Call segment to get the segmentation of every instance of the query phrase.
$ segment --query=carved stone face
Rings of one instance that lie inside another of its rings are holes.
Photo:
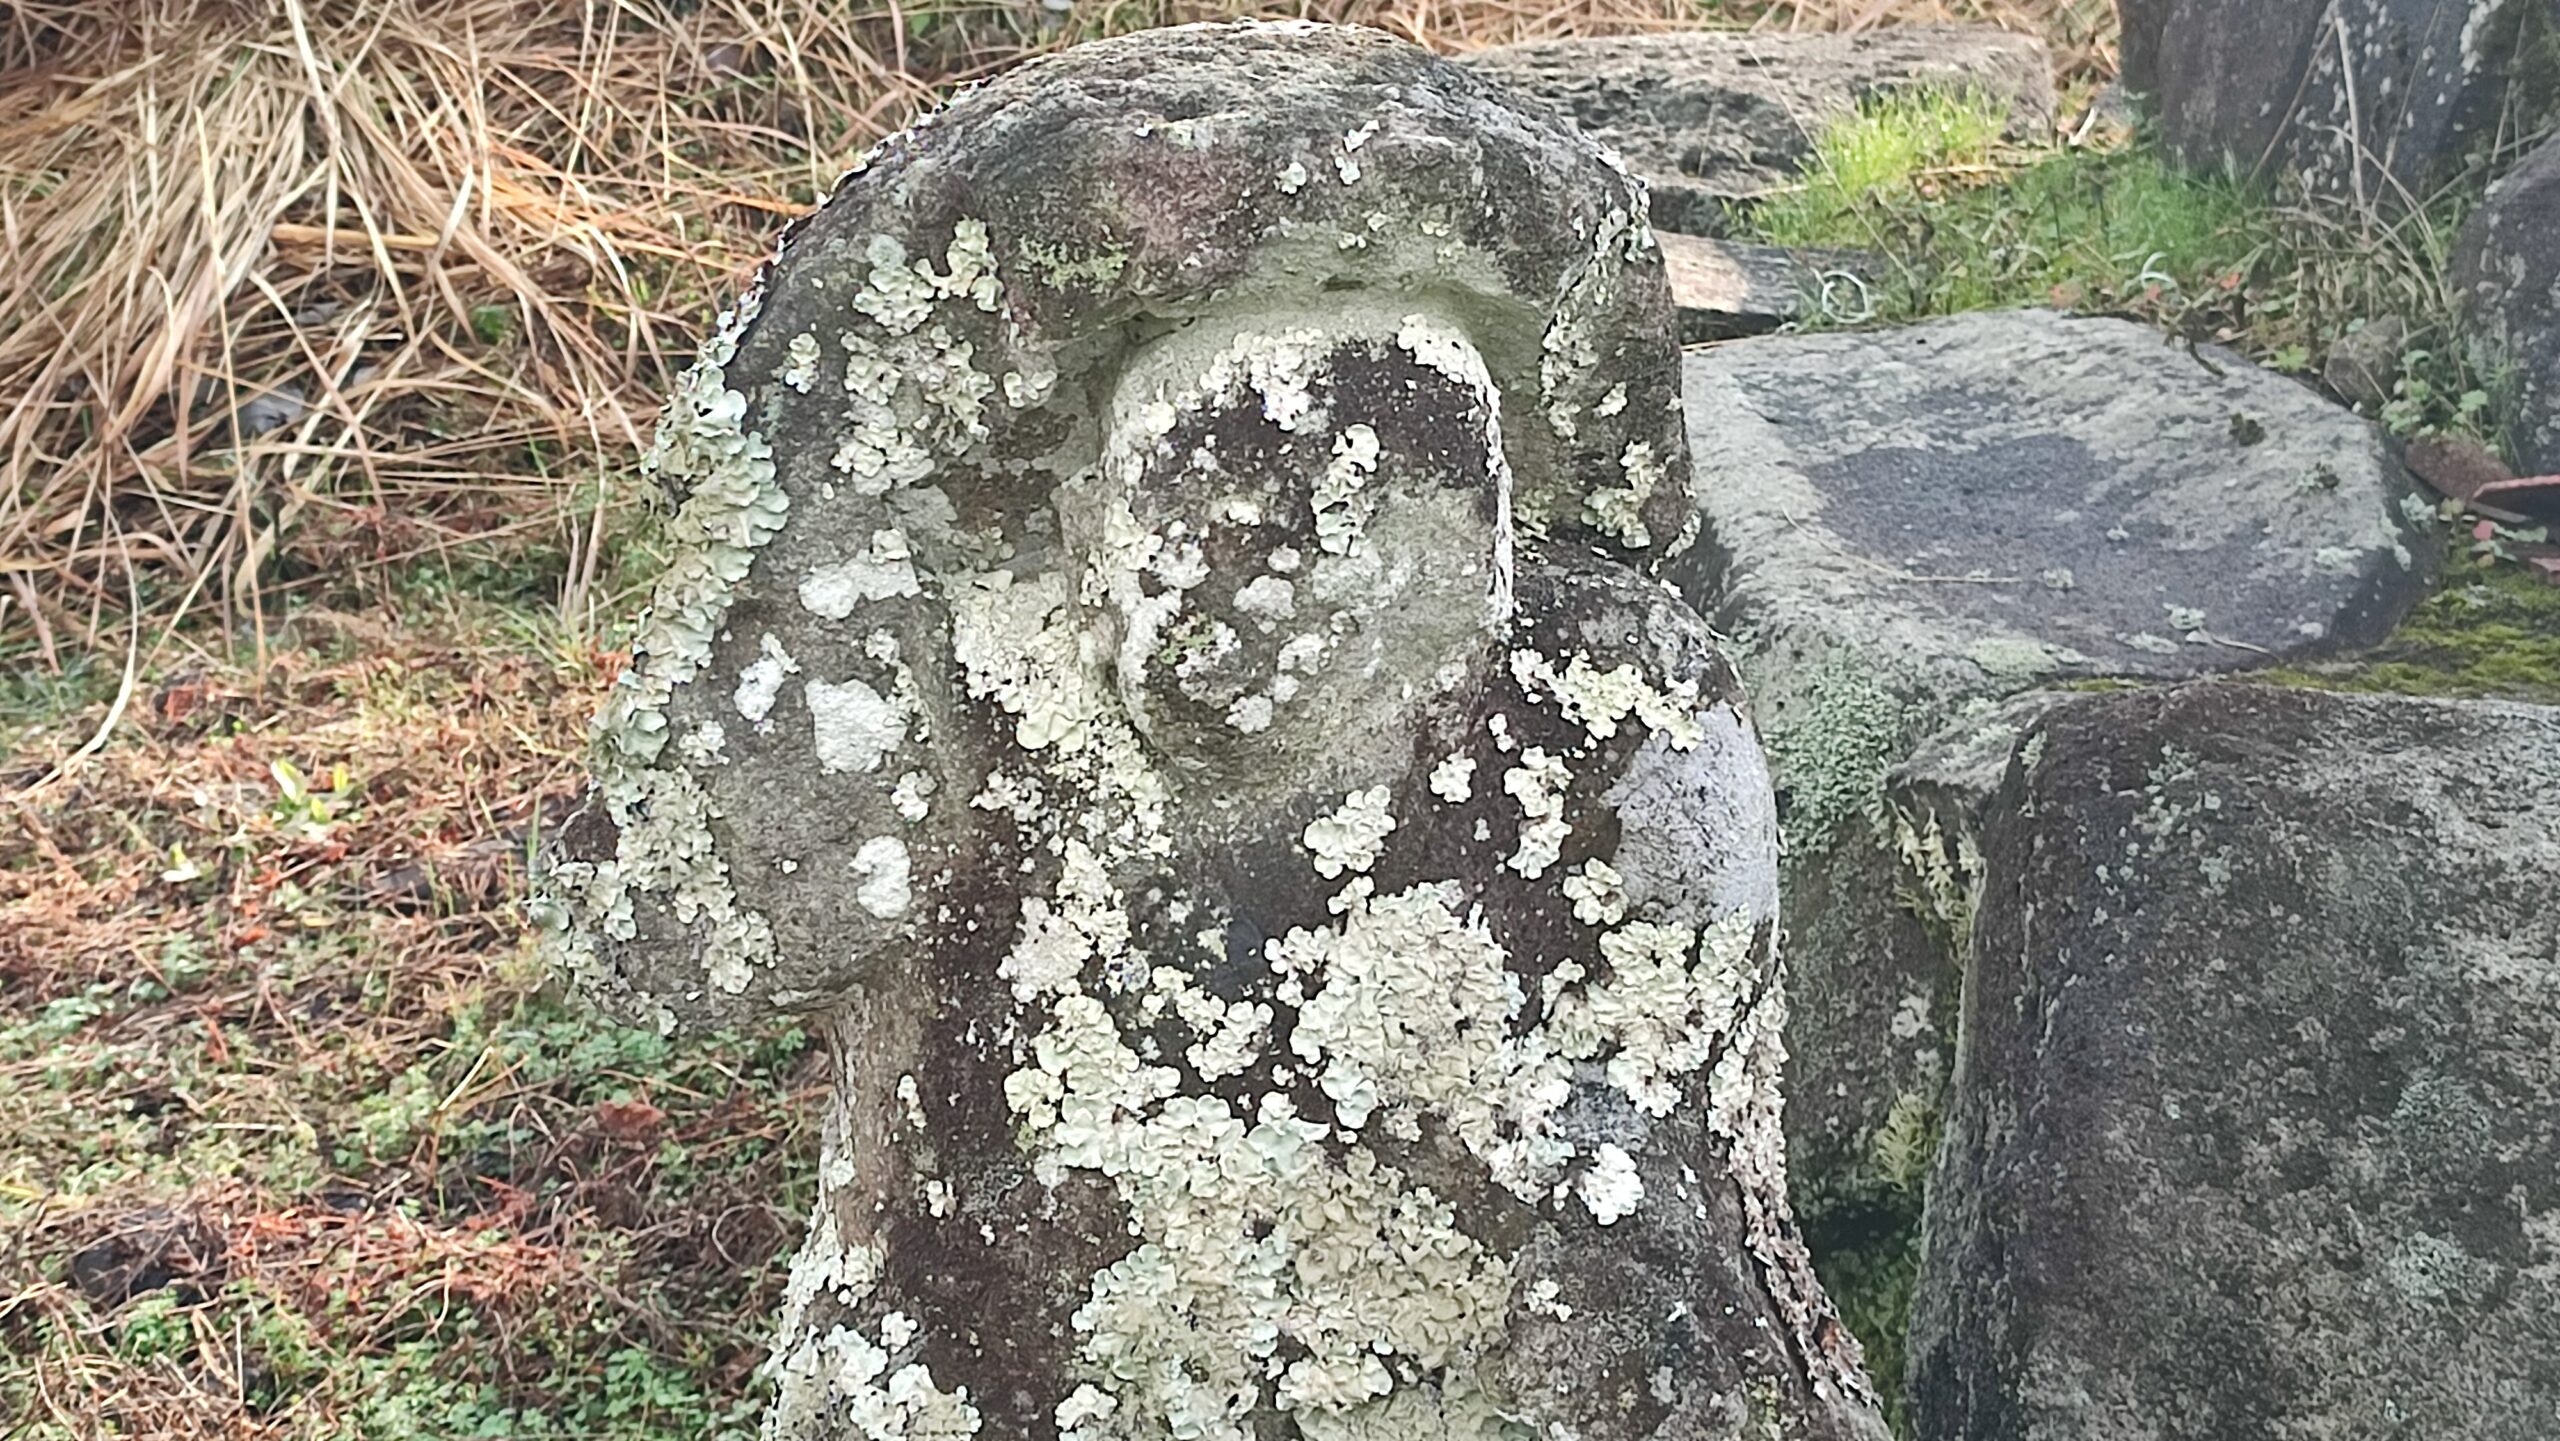
[[[1183,777],[1214,778],[1223,790],[1338,790],[1373,784],[1403,769],[1413,748],[1416,710],[1476,681],[1511,607],[1512,534],[1498,395],[1474,346],[1450,323],[1424,313],[1348,308],[1203,321],[1136,354],[1118,380],[1099,472],[1067,487],[1060,509],[1070,548],[1103,593],[1099,612],[1115,693],[1141,737]]]

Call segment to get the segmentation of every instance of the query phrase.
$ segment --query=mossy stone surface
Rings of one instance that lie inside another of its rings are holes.
[[[2525,474],[2560,473],[2560,135],[2548,139],[2496,185],[2462,230],[2454,255],[2451,280],[2462,301],[2467,327],[2484,369],[2506,378],[2509,446]],[[2553,67],[2560,72],[2560,35],[2555,33]]]
[[[2095,680],[2167,681],[2322,656],[2381,638],[2426,589],[2434,540],[2403,509],[2412,485],[2377,429],[2299,385],[2210,346],[2191,350],[2133,323],[2016,311],[1970,314],[1886,332],[1779,337],[1690,350],[1684,363],[1692,451],[1699,459],[1701,546],[1680,577],[1737,649],[1774,768],[1788,850],[1783,891],[1794,986],[1788,1128],[1799,1188],[1813,1210],[1870,1188],[1873,1146],[1897,1103],[1943,1083],[1951,958],[1916,913],[1921,885],[1903,854],[1913,818],[1888,802],[1888,774],[1942,729],[1963,733],[1993,704],[2035,688]],[[1975,817],[1942,787],[1944,846],[1955,847]]]
[[[2127,87],[2152,99],[2168,146],[2198,169],[2231,169],[2269,180],[2284,172],[2336,195],[2389,207],[2436,190],[2497,143],[2534,132],[2560,98],[2560,72],[2552,48],[2560,38],[2560,8],[2545,0],[2477,0],[2458,6],[2430,0],[2122,0],[2122,76]]]
[[[1638,184],[1588,141],[1464,71],[1374,31],[1288,24],[1180,27],[1087,46],[1010,71],[886,144],[800,225],[687,381],[654,454],[686,542],[599,729],[591,804],[546,859],[548,943],[593,996],[659,1026],[814,1010],[835,1066],[817,1203],[780,1307],[768,1441],[996,1436],[1045,1441],[1786,1438],[1875,1441],[1876,1401],[1792,1225],[1780,1128],[1775,797],[1717,638],[1658,574],[1695,532],[1667,289]]]
[[[2560,916],[2548,902],[2560,858],[2560,710],[2529,705],[2344,695],[2219,681],[2066,700],[2030,727],[1993,807],[1946,1144],[1929,1192],[1926,1257],[1911,1344],[1914,1434],[1926,1441],[2413,1435],[2520,1441],[2552,1435],[2560,1382],[2560,1036]]]

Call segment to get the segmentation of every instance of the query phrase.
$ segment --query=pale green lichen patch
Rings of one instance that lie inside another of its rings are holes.
[[[594,724],[592,762],[596,799],[617,831],[616,853],[609,859],[566,861],[550,867],[533,912],[547,954],[565,972],[607,992],[614,988],[597,948],[598,938],[627,942],[639,933],[635,905],[642,899],[664,906],[698,936],[704,980],[722,993],[739,994],[772,953],[772,932],[763,917],[741,907],[710,837],[716,811],[698,781],[683,766],[663,764],[670,728],[667,707],[676,686],[692,681],[711,657],[714,640],[757,550],[781,529],[788,512],[767,441],[745,425],[747,400],[727,384],[724,368],[755,308],[750,299],[725,316],[667,408],[642,472],[688,487],[688,496],[667,527],[678,554],[660,580],[632,646],[634,656]],[[700,731],[677,753],[685,758],[716,756],[719,747]]]
[[[1419,1407],[1488,1411],[1469,1378],[1472,1362],[1502,1336],[1512,1288],[1509,1264],[1460,1229],[1447,1205],[1359,1147],[1335,1155],[1322,1143],[1333,1127],[1300,1114],[1280,1090],[1245,1101],[1184,1093],[1177,1070],[1148,1063],[1062,961],[1041,968],[1055,1000],[1006,1092],[1049,1178],[1084,1169],[1110,1177],[1131,1211],[1138,1247],[1103,1271],[1074,1319],[1091,1372],[1060,1405],[1088,1441],[1180,1434],[1244,1441],[1244,1416],[1272,1404],[1296,1419],[1300,1435],[1366,1435]],[[1418,1139],[1424,1116],[1439,1116],[1509,1189],[1534,1200],[1559,1186],[1576,1151],[1550,1124],[1571,1093],[1573,1065],[1592,1062],[1654,1115],[1674,1078],[1705,1065],[1724,1042],[1749,1033],[1751,922],[1742,916],[1705,934],[1633,924],[1602,939],[1611,978],[1558,998],[1551,1025],[1511,1034],[1526,1001],[1491,933],[1452,908],[1460,888],[1444,882],[1378,898],[1362,878],[1338,897],[1339,929],[1297,929],[1270,945],[1296,1015],[1290,1048],[1310,1066],[1341,1127]],[[1624,1148],[1601,1141],[1569,1187],[1597,1222],[1612,1225],[1644,1203],[1644,1189]],[[1267,1009],[1225,1006],[1199,993],[1177,968],[1158,968],[1153,982],[1210,1042],[1230,1028],[1261,1034]],[[1098,906],[1069,923],[1111,932],[1079,942],[1079,973],[1126,937]],[[1727,1083],[1727,1124],[1747,1124]],[[1050,943],[1028,935],[1017,956]]]
[[[816,380],[822,352],[816,336],[810,333],[803,333],[794,337],[788,347],[788,362],[778,377],[783,384],[802,394],[808,393]]]
[[[921,326],[930,314],[937,292],[928,265],[910,265],[905,244],[895,236],[883,234],[871,237],[865,251],[869,266],[867,280],[850,303],[891,337],[909,334]]]
[[[1574,829],[1565,818],[1565,798],[1572,774],[1562,759],[1534,746],[1522,751],[1519,764],[1504,771],[1503,789],[1516,803],[1522,815],[1518,847],[1504,864],[1527,879],[1536,880],[1558,859],[1565,839]]]
[[[1443,1115],[1507,1185],[1534,1196],[1548,1173],[1570,1155],[1570,1148],[1533,1139],[1569,1084],[1561,1061],[1534,1054],[1507,1033],[1526,1000],[1489,930],[1458,915],[1451,889],[1431,886],[1374,899],[1364,882],[1346,893],[1346,917],[1339,931],[1294,930],[1272,948],[1275,965],[1305,990],[1290,1045],[1312,1067],[1342,1126],[1358,1131],[1381,1107],[1389,1134],[1414,1139],[1425,1110]]]
[[[1698,718],[1698,688],[1695,679],[1683,677],[1662,688],[1652,684],[1632,661],[1603,671],[1594,666],[1586,654],[1574,653],[1560,673],[1550,659],[1533,649],[1514,650],[1509,661],[1515,679],[1530,700],[1553,696],[1567,719],[1583,727],[1595,741],[1611,739],[1631,714],[1651,731],[1663,735],[1674,750],[1687,751],[1704,740],[1705,730]]]
[[[1677,1081],[1709,1061],[1747,1007],[1752,982],[1750,922],[1729,919],[1701,934],[1688,927],[1630,921],[1600,936],[1600,952],[1610,971],[1609,979],[1558,998],[1547,1025],[1560,1053],[1577,1059],[1609,1054],[1606,1075],[1640,1111],[1667,1116],[1678,1101]]]
[[[921,585],[907,537],[900,530],[889,528],[875,531],[867,552],[812,569],[798,586],[798,598],[805,609],[824,620],[845,620],[867,602],[920,595]]]
[[[1499,1338],[1510,1286],[1509,1268],[1459,1231],[1447,1206],[1359,1149],[1332,1163],[1319,1143],[1324,1127],[1295,1118],[1283,1097],[1269,1095],[1249,1120],[1219,1098],[1173,1098],[1145,1123],[1119,1121],[1088,1148],[1101,1168],[1116,1174],[1146,1241],[1094,1279],[1092,1298],[1073,1317],[1090,1356],[1117,1386],[1116,1427],[1077,1433],[1093,1440],[1170,1433],[1245,1441],[1240,1416],[1274,1403],[1318,1426],[1326,1416],[1347,1418],[1427,1374],[1459,1372]]]
[[[1087,675],[1063,577],[1044,577],[1018,583],[1009,574],[995,573],[954,589],[954,655],[968,676],[971,695],[993,700],[1016,718],[1015,739],[1026,750],[1081,750],[1106,702]]]
[[[1129,260],[1125,248],[1103,248],[1080,254],[1063,245],[1025,237],[1017,241],[1016,250],[1027,270],[1052,291],[1077,287],[1100,289],[1118,281]]]
[[[1318,874],[1328,879],[1339,877],[1346,871],[1364,871],[1375,861],[1395,823],[1389,809],[1389,791],[1382,786],[1347,795],[1342,806],[1308,825],[1301,839]]]
[[[1241,1417],[1274,1404],[1303,1418],[1303,1429],[1343,1420],[1428,1376],[1446,1384],[1499,1336],[1510,1284],[1507,1266],[1459,1230],[1447,1206],[1359,1149],[1335,1159],[1322,1144],[1329,1126],[1297,1115],[1284,1093],[1266,1093],[1248,1108],[1217,1096],[1181,1095],[1178,1071],[1144,1061],[1079,975],[1126,942],[1125,921],[1089,862],[1077,859],[1061,882],[1062,908],[1027,923],[1016,987],[1054,996],[1025,1066],[1009,1076],[1005,1092],[1033,1144],[1038,1172],[1054,1182],[1073,1169],[1109,1176],[1128,1208],[1139,1245],[1093,1278],[1089,1299],[1072,1317],[1090,1374],[1057,1404],[1076,1436],[1092,1441],[1170,1434],[1245,1440]],[[1157,982],[1206,1037],[1203,1047],[1247,1050],[1269,1021],[1268,1008],[1222,1006],[1161,967]],[[1055,940],[1061,928],[1080,932],[1071,945]],[[1060,952],[1077,953],[1072,975]]]

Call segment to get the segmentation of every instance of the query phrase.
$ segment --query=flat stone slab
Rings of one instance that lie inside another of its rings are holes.
[[[1878,256],[1854,251],[1779,247],[1662,231],[1655,236],[1668,274],[1683,345],[1757,336],[1842,306],[1854,310],[1865,305],[1865,288],[1883,264]]]
[[[2560,1432],[2560,917],[2550,893],[2560,867],[2560,708],[2329,694],[2216,680],[2162,691],[2071,698],[2028,729],[1984,835],[1987,880],[1966,981],[1965,1039],[1935,1178],[1912,1344],[1912,1415],[1921,1441],[2150,1441],[2166,1437],[2440,1437],[2540,1441]]]
[[[1578,126],[1618,150],[1651,189],[1653,219],[1660,229],[1706,235],[1723,233],[1725,205],[1791,182],[1809,159],[1822,123],[1872,97],[1922,87],[1973,88],[2007,102],[2019,133],[2052,124],[2056,104],[2048,53],[2037,39],[1984,27],[1911,25],[1853,35],[1706,31],[1530,42],[1462,55],[1461,63],[1565,111]]]
[[[1801,1196],[1817,1214],[1826,1194],[1876,1180],[1878,1138],[1897,1104],[1909,1116],[1934,1098],[1950,1020],[1945,928],[1914,921],[1909,850],[1928,820],[1888,803],[1886,776],[1930,734],[2005,696],[2060,682],[2106,678],[2166,681],[2263,666],[2379,639],[2421,593],[2429,562],[2409,479],[2375,427],[2301,386],[2212,347],[2189,348],[2133,323],[2023,311],[1969,315],[1890,332],[1774,337],[1690,351],[1685,359],[1686,410],[1700,498],[1701,543],[1685,582],[1733,637],[1775,772],[1789,848],[1783,901],[1793,966],[1789,1139]],[[1970,823],[1952,806],[1944,829]]]
[[[2453,277],[2484,368],[2511,378],[2509,443],[2526,473],[2560,472],[2560,136],[2546,142],[2494,188],[2465,226],[2455,252]]]
[[[2068,675],[2180,678],[2380,639],[2422,589],[2421,537],[2401,505],[2413,487],[2376,428],[2301,386],[2212,346],[2191,348],[2131,322],[2013,310],[1967,315],[1895,331],[1786,337],[1693,351],[1685,357],[1684,383],[1707,545],[1722,567],[1725,618],[1746,632],[1844,626],[1962,690],[1985,693]]]

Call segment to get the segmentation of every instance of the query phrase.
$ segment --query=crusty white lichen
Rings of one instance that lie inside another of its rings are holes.
[[[799,672],[800,667],[777,638],[767,633],[760,638],[758,658],[742,668],[733,691],[733,704],[740,716],[761,730],[770,730],[769,717],[788,677]]]
[[[1579,434],[1587,405],[1613,415],[1627,403],[1622,389],[1601,390],[1601,326],[1625,281],[1629,264],[1654,249],[1642,186],[1628,186],[1626,207],[1608,210],[1595,230],[1592,253],[1568,282],[1549,319],[1540,347],[1540,395],[1543,416],[1558,438],[1571,443]],[[1654,541],[1635,512],[1664,476],[1649,447],[1632,447],[1621,457],[1624,485],[1598,486],[1581,496],[1535,497],[1539,509],[1560,504],[1627,546],[1641,550]]]
[[[1575,1191],[1598,1225],[1609,1226],[1635,1211],[1643,1199],[1644,1189],[1632,1157],[1620,1146],[1604,1142],[1595,1147],[1592,1164],[1575,1183]]]
[[[1620,462],[1625,485],[1596,487],[1584,496],[1584,521],[1632,549],[1645,549],[1655,540],[1641,516],[1643,506],[1664,483],[1667,475],[1649,443],[1639,440],[1628,443]],[[1611,392],[1623,402],[1623,389]]]
[[[860,676],[836,684],[812,677],[804,689],[812,726],[812,749],[822,772],[829,774],[874,772],[905,739],[908,722],[907,706],[881,693]]]
[[[1519,764],[1504,771],[1503,790],[1516,801],[1522,817],[1517,848],[1505,864],[1527,879],[1538,880],[1559,857],[1564,840],[1574,829],[1565,818],[1565,801],[1572,774],[1563,760],[1534,745],[1522,751]]]
[[[1304,830],[1302,841],[1318,874],[1331,880],[1349,871],[1364,871],[1375,861],[1395,823],[1389,809],[1389,790],[1382,786],[1348,794],[1340,807],[1314,821]]]
[[[1347,552],[1365,529],[1377,503],[1361,492],[1369,477],[1375,471],[1379,454],[1378,439],[1373,429],[1365,424],[1356,423],[1346,426],[1336,438],[1331,461],[1317,478],[1313,490],[1314,526],[1321,549],[1338,555]]]
[[[1616,869],[1603,860],[1595,858],[1588,861],[1562,883],[1563,894],[1572,902],[1575,918],[1586,925],[1599,926],[1613,925],[1623,919],[1628,902],[1624,887],[1624,879]]]
[[[714,807],[692,772],[663,754],[671,733],[667,709],[675,687],[692,681],[706,665],[737,585],[745,578],[756,551],[781,529],[789,511],[766,440],[746,425],[747,398],[728,386],[725,368],[756,308],[752,297],[724,316],[667,406],[642,472],[689,487],[687,497],[667,526],[677,554],[660,580],[632,645],[633,657],[592,726],[591,767],[597,799],[619,834],[614,857],[553,865],[532,913],[553,963],[588,982],[604,981],[597,940],[628,941],[637,935],[637,900],[648,896],[694,932],[706,982],[723,993],[740,993],[772,953],[772,931],[763,917],[741,906],[711,839]],[[683,760],[717,751],[704,740],[677,752]],[[741,713],[771,700],[751,694],[741,700]],[[776,659],[775,687],[789,662]]]
[[[856,851],[849,867],[860,882],[856,894],[857,902],[872,915],[886,919],[903,915],[911,903],[911,858],[904,842],[896,836],[877,836],[865,841]]]
[[[1452,804],[1465,803],[1472,795],[1472,777],[1476,767],[1475,759],[1461,754],[1452,754],[1438,763],[1429,777],[1428,784],[1433,795],[1443,801]]]

